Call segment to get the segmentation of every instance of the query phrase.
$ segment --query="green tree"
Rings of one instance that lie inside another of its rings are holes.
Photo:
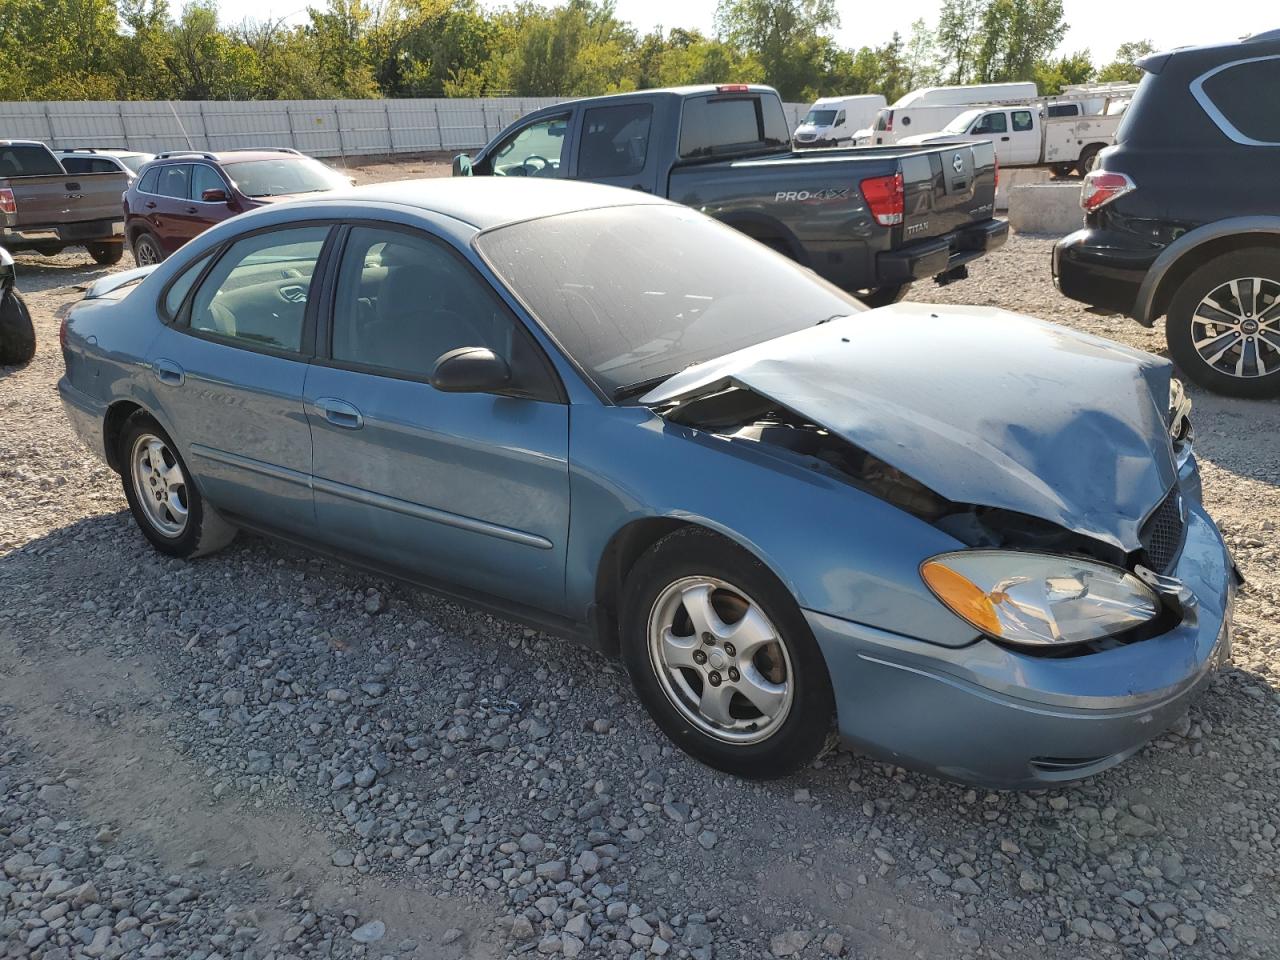
[[[1117,50],[1114,60],[1101,68],[1098,73],[1097,79],[1101,82],[1135,83],[1140,80],[1143,72],[1136,62],[1156,51],[1153,44],[1147,39],[1122,43]]]
[[[507,54],[506,74],[511,91],[518,95],[539,96],[580,96],[635,89],[632,57],[637,44],[634,30],[615,17],[612,0],[571,0],[566,6],[549,9],[530,4],[517,8],[514,23],[514,44]]]
[[[1066,32],[1062,0],[991,0],[983,11],[976,67],[976,80],[987,83],[1030,80],[1034,78],[1036,66],[1053,52]]]
[[[763,69],[765,80],[776,87],[785,100],[803,100],[824,85],[833,51],[830,33],[840,26],[834,0],[720,0],[716,15],[717,32],[721,40],[754,57]]]
[[[338,96],[349,98],[363,98],[377,96],[379,92],[367,55],[367,36],[380,10],[372,8],[362,0],[328,0],[325,9],[308,8],[309,20],[308,35],[314,42],[314,51],[323,74]]]
[[[1036,66],[1033,78],[1036,82],[1040,93],[1047,96],[1060,93],[1065,85],[1087,83],[1093,79],[1095,71],[1088,50],[1055,59],[1043,61]]]
[[[934,34],[929,29],[922,17],[911,24],[911,31],[907,40],[904,51],[906,74],[904,83],[907,91],[920,87],[935,86],[943,82],[943,75]]]
[[[114,99],[119,91],[121,76],[114,57],[119,40],[116,9],[111,0],[0,0],[0,95],[7,99]]]
[[[973,81],[977,67],[975,55],[981,36],[984,7],[983,0],[944,0],[939,17],[938,25],[933,38],[940,62],[941,71],[946,84],[966,84]]]

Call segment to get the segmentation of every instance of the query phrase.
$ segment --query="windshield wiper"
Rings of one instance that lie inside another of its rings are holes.
[[[629,384],[618,387],[612,392],[612,399],[616,402],[644,394],[671,378],[674,374],[669,373],[661,375],[654,376]]]

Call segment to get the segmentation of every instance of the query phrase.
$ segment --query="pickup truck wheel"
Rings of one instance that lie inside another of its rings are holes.
[[[1167,313],[1166,335],[1170,353],[1176,364],[1191,380],[1217,393],[1244,398],[1266,398],[1280,396],[1280,250],[1257,248],[1231,252],[1212,259],[1194,271],[1176,290]]]
[[[872,308],[890,305],[901,301],[906,295],[910,288],[910,284],[901,284],[857,291],[855,295],[863,302]]]
[[[135,237],[133,244],[133,252],[136,263],[140,266],[149,266],[161,263],[165,258],[162,248],[158,240],[150,233],[144,232]]]
[[[678,746],[709,766],[754,780],[780,777],[813,760],[826,746],[836,708],[825,661],[803,615],[790,593],[757,558],[707,529],[685,528],[662,539],[640,557],[626,579],[621,616],[623,660],[639,697],[662,731]]]
[[[116,264],[122,259],[124,251],[124,242],[102,242],[86,244],[86,248],[91,257],[97,264],[107,266]]]
[[[1091,144],[1083,149],[1077,163],[1077,171],[1082,178],[1096,166],[1098,155],[1104,147],[1098,144]]]
[[[24,301],[19,293],[13,288],[8,288],[0,296],[0,364],[5,366],[26,364],[34,357],[36,346],[36,338],[31,317]]]

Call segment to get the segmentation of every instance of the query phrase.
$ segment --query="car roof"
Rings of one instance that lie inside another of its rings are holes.
[[[385,203],[414,207],[444,215],[482,230],[517,222],[583,210],[639,205],[670,205],[669,201],[638,191],[585,182],[517,177],[490,177],[432,178],[381,183],[324,193],[305,202],[321,204],[345,201]]]

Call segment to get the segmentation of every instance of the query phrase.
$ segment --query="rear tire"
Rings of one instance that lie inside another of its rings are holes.
[[[149,266],[161,263],[166,257],[157,238],[150,233],[144,231],[136,236],[133,241],[133,256],[138,266]]]
[[[173,442],[154,419],[141,410],[126,419],[120,434],[116,461],[120,466],[125,496],[138,527],[156,549],[170,556],[187,559],[213,552],[229,544],[235,538],[236,528],[226,521],[205,501]]]
[[[1098,144],[1092,144],[1085,147],[1081,153],[1077,163],[1077,171],[1082,178],[1096,166],[1098,155],[1104,147]]]
[[[86,248],[89,254],[97,264],[107,266],[116,264],[123,258],[124,246],[122,242],[107,242],[86,244]]]
[[[911,285],[907,284],[894,285],[871,289],[857,291],[855,295],[864,303],[873,308],[890,305],[901,301],[907,294]]]
[[[1222,254],[1194,270],[1176,290],[1169,307],[1165,330],[1172,359],[1188,378],[1209,390],[1232,397],[1260,399],[1280,396],[1280,249],[1251,248]]]
[[[10,366],[27,364],[35,356],[36,340],[33,323],[25,302],[16,289],[9,287],[0,296],[0,365]]]
[[[765,779],[781,777],[814,760],[827,744],[835,711],[830,679],[819,647],[791,594],[758,559],[726,539],[700,528],[685,528],[664,538],[642,555],[626,578],[621,615],[622,655],[640,700],[661,729],[677,746],[709,766],[744,778]]]

